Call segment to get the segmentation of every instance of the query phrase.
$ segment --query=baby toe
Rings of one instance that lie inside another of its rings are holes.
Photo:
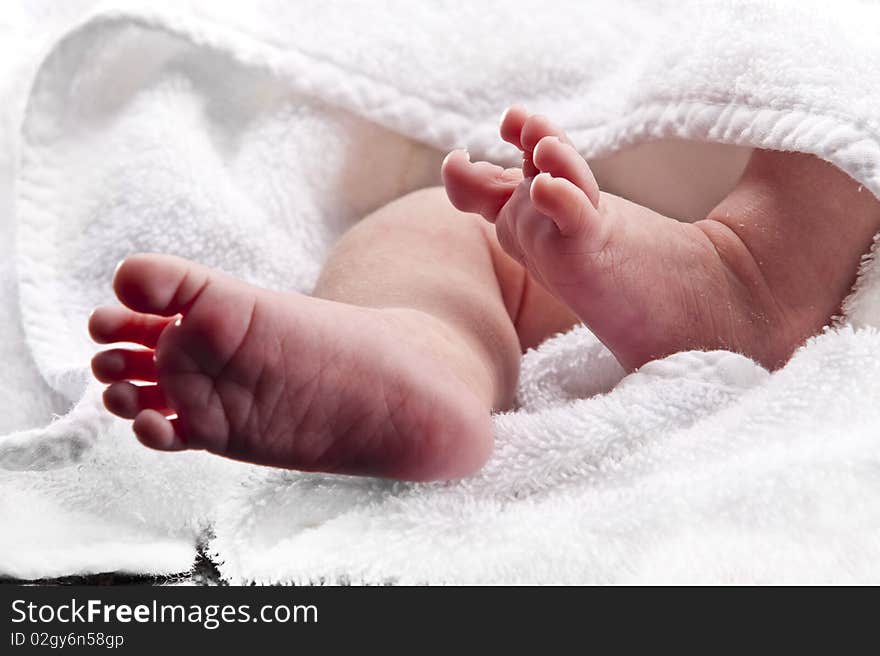
[[[126,342],[137,343],[151,348],[155,347],[162,332],[175,319],[137,313],[120,306],[104,306],[95,309],[89,317],[88,328],[90,335],[95,342],[102,344],[117,342]]]
[[[564,142],[569,143],[568,137],[562,129],[545,116],[538,114],[530,116],[525,122],[521,134],[521,142],[524,150],[532,152],[539,141],[548,136],[555,137]]]
[[[155,410],[148,409],[140,412],[136,417],[133,424],[133,430],[139,441],[146,446],[155,449],[165,451],[177,451],[186,449],[187,445],[178,432],[176,420],[170,420]]]
[[[572,145],[564,142],[554,136],[545,136],[536,145],[533,152],[533,161],[538,170],[549,174],[554,178],[566,178],[585,193],[594,207],[598,207],[599,201],[599,188],[594,176],[588,164]]]
[[[530,190],[530,198],[536,209],[543,214],[550,216],[562,235],[570,237],[581,234],[592,225],[601,225],[599,214],[585,193],[577,186],[565,178],[554,178],[548,173],[542,173],[534,178]]]
[[[113,286],[117,296],[122,303],[136,312],[170,317],[186,310],[198,297],[208,283],[210,270],[206,267],[175,256],[156,254],[136,254],[128,257],[120,263],[114,276]]]
[[[105,407],[112,413],[127,419],[134,419],[142,410],[149,409],[155,410],[163,414],[171,414],[160,388],[156,385],[147,385],[137,386],[129,382],[118,382],[111,385],[104,391],[103,398]]]
[[[512,105],[503,113],[500,123],[500,135],[503,140],[513,145],[518,149],[523,150],[521,139],[522,128],[529,117],[528,111],[520,105]]]
[[[445,188],[450,201],[458,210],[480,214],[489,221],[494,222],[500,210],[508,200],[522,178],[522,172],[516,169],[508,169],[486,162],[471,162],[465,150],[458,150],[450,152],[442,164],[441,173]]]
[[[523,169],[526,176],[533,177],[540,172],[533,162],[533,151],[537,144],[545,137],[555,137],[565,142],[569,141],[563,130],[557,126],[545,116],[537,114],[531,116],[524,122],[520,137],[524,154],[524,160]]]
[[[155,382],[157,373],[154,358],[154,351],[148,350],[111,349],[97,354],[92,358],[91,365],[93,374],[98,381],[105,383],[112,383],[127,380],[137,380]]]

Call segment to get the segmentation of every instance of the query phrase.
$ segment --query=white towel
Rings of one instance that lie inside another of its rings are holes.
[[[552,340],[524,358],[519,411],[496,417],[496,453],[482,473],[462,482],[425,485],[296,473],[248,466],[199,453],[159,454],[137,446],[126,423],[99,410],[99,387],[89,381],[86,318],[93,305],[113,300],[108,285],[116,262],[130,251],[155,250],[188,256],[267,287],[309,290],[331,241],[365,213],[406,192],[434,182],[443,151],[466,144],[474,156],[510,163],[515,153],[497,140],[497,116],[513,100],[554,117],[588,158],[668,136],[814,153],[847,171],[870,193],[880,195],[879,7],[873,3],[639,2],[593,1],[587,3],[332,2],[174,3],[95,10],[53,45],[34,76],[16,138],[15,246],[21,327],[11,312],[16,375],[3,382],[4,406],[31,403],[0,440],[0,574],[33,577],[115,570],[165,574],[187,569],[202,542],[230,582],[365,582],[874,581],[878,577],[880,360],[880,279],[869,257],[839,325],[803,347],[784,369],[772,375],[742,356],[723,352],[675,354],[625,378],[611,356],[583,327]],[[42,429],[37,418],[75,403],[68,414]]]

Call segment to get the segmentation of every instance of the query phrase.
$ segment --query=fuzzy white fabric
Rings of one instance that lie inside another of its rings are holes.
[[[417,582],[878,581],[880,526],[880,334],[880,275],[869,256],[839,324],[801,349],[784,369],[772,375],[742,356],[722,352],[677,354],[625,377],[612,356],[582,327],[524,356],[519,410],[495,418],[497,451],[483,473],[463,482],[423,485],[286,472],[243,465],[200,453],[160,454],[139,447],[125,423],[100,410],[98,386],[89,382],[87,363],[95,348],[84,331],[91,307],[112,300],[109,283],[116,262],[132,251],[154,250],[190,257],[270,288],[308,290],[333,239],[364,214],[407,191],[436,182],[440,158],[447,149],[467,144],[474,156],[512,163],[513,152],[496,139],[498,114],[512,100],[555,117],[586,156],[603,155],[633,144],[670,137],[816,153],[851,174],[868,192],[880,196],[879,6],[869,3],[668,2],[575,1],[517,7],[509,2],[264,2],[135,4],[93,10],[47,49],[20,114],[9,111],[15,145],[15,281],[4,276],[3,394],[0,418],[10,433],[0,439],[0,574],[26,578],[114,570],[154,573],[186,571],[201,541],[231,582]],[[48,414],[72,410],[43,428]]]

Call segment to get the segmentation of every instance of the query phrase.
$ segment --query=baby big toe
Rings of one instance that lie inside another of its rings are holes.
[[[183,311],[196,300],[207,284],[210,278],[210,270],[206,267],[175,256],[155,254],[139,254],[128,257],[120,263],[114,276],[113,286],[117,296],[123,304],[137,312],[170,317]]]
[[[554,178],[565,178],[581,190],[588,198],[595,208],[599,205],[599,188],[594,176],[588,164],[572,145],[564,142],[554,136],[545,136],[536,145],[533,152],[533,161],[539,171],[550,174]]]

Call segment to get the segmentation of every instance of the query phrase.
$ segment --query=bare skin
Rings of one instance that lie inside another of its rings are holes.
[[[598,190],[589,168],[554,125],[515,106],[503,119],[502,137],[524,150],[523,168],[505,171],[487,163],[471,164],[463,153],[452,152],[442,168],[446,189],[423,190],[399,199],[357,224],[335,247],[312,296],[261,289],[195,263],[171,256],[147,254],[128,257],[117,270],[113,286],[122,305],[95,309],[88,328],[98,343],[135,342],[143,349],[115,348],[94,356],[94,376],[106,383],[105,404],[110,412],[133,421],[134,432],[145,445],[162,450],[201,449],[236,459],[287,468],[421,480],[457,478],[478,471],[492,450],[491,411],[512,407],[521,352],[582,319],[629,369],[681,349],[725,348],[743,353],[772,368],[784,363],[796,347],[826,323],[853,284],[859,259],[880,226],[880,203],[829,164],[805,155],[757,152],[736,189],[704,220],[686,225]]]
[[[501,136],[524,151],[523,168],[506,170],[484,162],[471,164],[463,151],[453,151],[444,163],[443,176],[451,200],[459,209],[479,213],[495,225],[502,247],[576,314],[606,344],[625,368],[632,370],[649,361],[684,349],[726,349],[746,354],[771,369],[782,366],[796,348],[828,322],[853,284],[860,255],[866,252],[880,226],[880,202],[832,165],[808,155],[757,150],[735,190],[702,220],[684,224],[600,190],[588,166],[560,130],[543,116],[532,116],[516,105],[504,115]]]
[[[105,406],[116,415],[134,420],[133,431],[145,445],[162,450],[201,449],[247,461],[290,468],[423,480],[461,477],[478,470],[493,446],[489,410],[512,404],[522,345],[537,345],[546,331],[566,330],[577,319],[539,287],[522,296],[525,272],[501,251],[489,225],[450,206],[441,188],[412,193],[365,219],[340,240],[330,255],[313,296],[259,289],[201,265],[171,256],[147,254],[128,257],[115,273],[114,288],[123,306],[98,307],[89,321],[90,333],[98,343],[135,342],[145,350],[112,349],[94,356],[93,375],[106,384]],[[520,312],[535,319],[526,320],[518,334],[511,317]],[[156,384],[134,386],[132,379]]]

